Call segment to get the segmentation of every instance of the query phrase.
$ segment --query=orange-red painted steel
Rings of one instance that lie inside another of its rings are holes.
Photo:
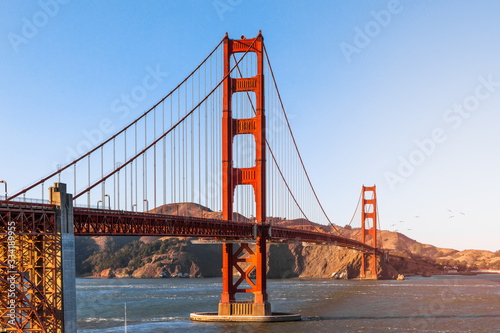
[[[310,231],[285,227],[270,226],[260,223],[245,223],[192,217],[100,209],[92,209],[76,207],[72,210],[74,215],[75,236],[125,236],[130,235],[182,236],[199,237],[223,240],[252,240],[257,233],[261,241],[266,238],[273,242],[307,242],[321,244],[330,244],[358,250],[369,253],[375,253],[376,249],[364,243],[325,232]],[[6,250],[7,232],[8,221],[16,220],[17,235],[23,237],[55,235],[55,206],[29,203],[0,203],[0,245]],[[39,290],[33,282],[28,279],[24,282],[38,295],[36,305],[21,293],[22,307],[27,311],[23,318],[23,322],[40,325],[61,325],[61,318],[57,318],[57,305],[46,300],[53,299],[60,300],[60,290],[48,292]],[[250,271],[248,266],[245,270],[238,264],[249,259],[237,258],[241,252],[246,251],[256,258],[257,252],[252,251],[247,245],[242,245],[239,253],[230,252],[229,264],[242,274],[240,279],[234,283],[231,276],[226,282],[237,289],[244,280],[248,282]],[[29,310],[35,308],[44,308],[45,318],[41,319],[33,312]],[[239,292],[252,292],[257,287],[257,283],[251,282],[252,289],[238,289]],[[56,255],[50,253],[41,254],[48,260],[56,260]],[[0,277],[0,281],[6,285],[7,276],[2,275],[8,272],[4,269]],[[4,313],[6,306],[5,302],[0,302],[0,313]],[[254,261],[252,257],[252,264],[265,266],[265,262]],[[6,266],[1,261],[0,266]]]
[[[304,230],[298,228],[273,226],[251,223],[192,217],[103,209],[94,209],[75,207],[73,210],[74,218],[75,236],[177,236],[235,240],[253,240],[255,235],[255,228],[262,229],[257,232],[265,236],[269,241],[286,243],[293,242],[305,242],[321,244],[330,244],[370,253],[375,250],[372,246],[350,239],[328,233]],[[55,209],[53,205],[43,205],[31,203],[20,203],[14,202],[7,205],[0,204],[0,227],[5,228],[10,216],[15,213],[24,219],[19,220],[18,230],[26,230],[22,234],[32,234],[52,232],[54,225],[52,214]],[[49,218],[38,218],[35,214],[40,211],[40,217],[51,217]]]
[[[229,39],[227,35],[224,40],[224,74],[226,78],[223,85],[222,152],[223,194],[223,219],[229,221],[233,219],[233,204],[235,187],[239,185],[250,185],[254,188],[256,207],[256,220],[259,225],[265,224],[266,218],[266,147],[264,95],[263,54],[263,37],[260,32],[256,38],[235,40]],[[266,237],[264,228],[258,228],[256,240],[255,252],[251,251],[245,243],[236,252],[238,256],[233,254],[233,244],[223,244],[223,291],[221,297],[221,303],[226,304],[235,300],[235,293],[254,293],[254,302],[260,304],[267,302],[266,274]],[[253,134],[256,144],[256,155],[255,166],[248,168],[234,168],[232,147],[234,137],[240,134]],[[230,59],[233,53],[254,52],[257,58],[257,73],[255,77],[247,78],[231,78],[229,74],[230,70]],[[237,92],[254,92],[256,97],[256,116],[249,119],[234,119],[232,115],[232,95]],[[253,263],[246,270],[240,269],[238,255],[244,250]],[[244,279],[248,282],[251,288],[247,289],[237,288]],[[234,269],[241,274],[241,278],[234,284],[233,277]],[[256,274],[255,283],[250,279],[249,275],[255,268]]]
[[[367,252],[362,254],[362,262],[361,266],[360,277],[365,278],[366,276],[366,266],[368,263],[368,270],[371,274],[372,278],[376,278],[377,276],[376,258],[377,238],[377,219],[376,186],[369,187],[363,186],[362,193],[362,199],[361,242],[366,244],[367,242],[366,236],[368,235],[372,236],[372,246],[374,249],[370,256]],[[369,229],[366,229],[366,225],[370,220],[373,226]],[[368,193],[372,193],[371,195],[367,195]]]
[[[10,203],[0,202],[0,326],[11,332],[61,332],[63,328],[62,307],[62,292],[61,277],[62,269],[60,252],[60,234],[56,226],[56,209],[53,205]],[[14,245],[15,252],[8,251]],[[15,299],[14,308],[11,301]]]
[[[304,242],[335,245],[372,253],[376,249],[361,242],[328,233],[310,231],[288,227],[279,227],[260,224],[192,217],[147,213],[99,209],[92,209],[76,207],[74,213],[75,236],[130,236],[134,235],[149,236],[176,236],[209,238],[223,240],[253,240],[255,235],[255,228],[260,229],[257,233],[264,235],[270,242]]]
[[[366,257],[370,257],[368,270],[376,278],[377,229],[376,187],[363,187],[363,201],[361,242],[324,232],[272,226],[266,223],[266,127],[263,65],[264,47],[262,33],[255,38],[235,40],[224,37],[224,64],[222,142],[223,220],[112,210],[81,208],[73,208],[75,236],[94,235],[147,235],[203,237],[224,241],[233,240],[255,240],[255,250],[246,243],[236,244],[225,242],[223,246],[223,290],[220,303],[227,304],[234,302],[236,293],[253,293],[255,305],[268,305],[266,278],[266,242],[306,242],[337,245],[362,251],[361,277],[366,275]],[[61,323],[58,313],[61,307],[60,262],[59,235],[55,222],[56,206],[2,201],[0,205],[0,241],[2,257],[0,261],[2,286],[0,294],[5,295],[7,282],[7,267],[5,257],[8,239],[7,226],[11,220],[16,220],[17,235],[25,244],[39,246],[38,250],[25,250],[19,257],[21,261],[34,255],[45,260],[30,276],[17,274],[18,284],[27,286],[24,291],[19,291],[24,319],[17,322],[17,326],[36,322],[42,329],[53,327],[47,331],[58,331]],[[233,210],[234,192],[237,185],[251,185],[255,192],[256,223],[233,222]],[[248,168],[233,168],[233,142],[235,135],[252,134],[255,140],[256,153],[255,166]],[[230,76],[230,57],[237,53],[251,53],[255,53],[257,60],[257,73],[254,77],[234,78]],[[255,117],[247,119],[234,119],[232,113],[232,95],[238,92],[254,92],[256,99]],[[0,302],[0,317],[5,317],[7,304],[4,296]],[[42,270],[46,273],[49,269],[54,271],[44,279],[40,278]],[[36,184],[8,198],[10,200],[32,188]],[[366,230],[365,225],[371,219],[373,227]],[[367,235],[372,235],[372,245],[367,244]],[[236,271],[241,276],[234,282],[233,275]],[[241,286],[245,280],[249,288]],[[250,277],[255,270],[255,279]],[[372,191],[372,196],[365,196]],[[48,246],[40,246],[47,242]]]

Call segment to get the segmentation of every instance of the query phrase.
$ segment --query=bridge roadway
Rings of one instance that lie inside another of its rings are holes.
[[[287,227],[281,227],[248,223],[203,218],[128,211],[74,207],[73,209],[75,236],[171,236],[207,238],[219,240],[237,240],[242,242],[254,240],[258,228],[267,228],[268,241],[278,243],[303,242],[334,245],[361,251],[373,253],[374,248],[361,242],[333,234],[303,230]],[[54,232],[53,226],[56,210],[54,205],[19,202],[4,203],[0,201],[0,231],[6,226],[8,220],[16,220],[16,231],[21,234]]]

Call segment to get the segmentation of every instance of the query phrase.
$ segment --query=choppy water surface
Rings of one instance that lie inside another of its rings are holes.
[[[346,281],[289,279],[285,280],[268,280],[268,288],[273,311],[300,313],[304,319],[300,322],[282,323],[229,324],[223,323],[195,323],[188,320],[191,312],[216,311],[222,288],[221,279],[121,279],[101,280],[77,279],[78,332],[124,332],[124,303],[127,303],[127,327],[129,332],[318,332],[500,332],[500,275],[479,275],[475,276],[441,276],[429,278],[411,277],[404,281]]]

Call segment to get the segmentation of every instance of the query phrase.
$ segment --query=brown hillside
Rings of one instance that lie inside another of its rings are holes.
[[[411,274],[435,274],[442,273],[445,266],[461,270],[488,269],[500,269],[500,252],[493,253],[489,251],[475,250],[458,251],[420,243],[398,232],[382,230],[377,233],[378,247],[388,251],[389,256],[380,262],[379,277],[392,278],[398,273]],[[338,272],[345,272],[350,278],[359,275],[360,255],[352,251],[331,246],[304,246],[300,244],[289,244],[285,245],[270,245],[268,252],[269,277],[329,277]],[[207,252],[206,245],[193,245],[189,242],[190,238],[179,238],[183,245],[170,249],[168,253],[136,259],[142,262],[142,266],[133,270],[122,268],[111,271],[95,272],[95,276],[109,277],[113,276],[120,277],[151,277],[176,276],[181,273],[191,277],[220,276],[220,245],[210,245],[211,249]],[[161,214],[220,219],[222,214],[193,203],[166,204],[149,211]],[[170,237],[142,236],[144,237],[92,237],[99,250],[104,251],[108,240],[112,239],[118,248],[139,238],[141,244],[150,245],[158,241],[164,241]],[[303,219],[289,220],[270,218],[271,225],[284,226],[315,230],[334,230],[331,226],[311,225]],[[335,227],[345,236],[360,241],[360,229],[343,228]],[[235,212],[232,219],[250,223],[249,219]],[[366,239],[371,245],[371,235]],[[207,258],[206,253],[212,253]]]

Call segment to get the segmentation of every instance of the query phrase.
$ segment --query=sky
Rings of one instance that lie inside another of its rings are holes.
[[[0,89],[1,149],[0,180],[6,180],[10,194],[49,174],[85,136],[85,132],[101,128],[104,138],[112,135],[110,128],[118,129],[149,108],[182,80],[228,32],[231,38],[253,37],[261,30],[291,125],[310,177],[331,220],[338,225],[346,225],[354,211],[362,185],[376,184],[381,228],[397,230],[420,242],[446,248],[499,250],[500,220],[497,210],[500,194],[499,124],[500,120],[500,3],[463,1],[254,1],[230,0],[204,1],[92,1],[44,0],[25,2],[5,2],[0,17]],[[131,112],[130,117],[120,117],[111,107],[118,97],[138,85],[151,68],[166,73]]]

